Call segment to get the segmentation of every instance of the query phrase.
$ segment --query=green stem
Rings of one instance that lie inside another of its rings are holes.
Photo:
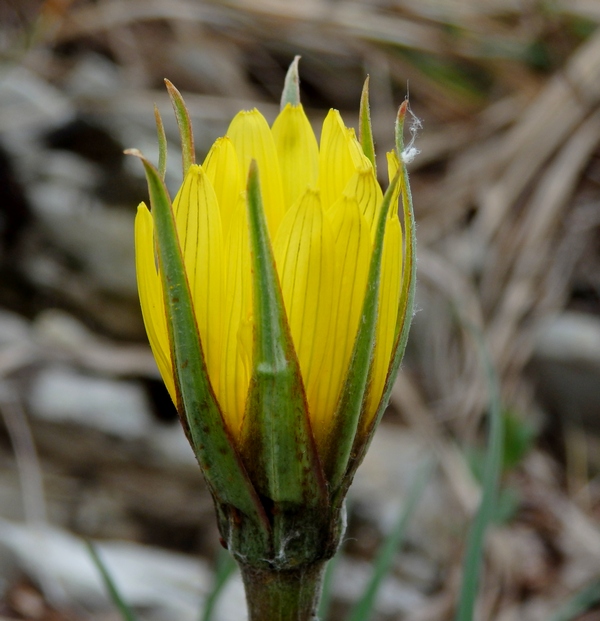
[[[274,569],[259,568],[240,564],[243,580],[245,586],[249,621],[313,621],[317,619],[318,605],[321,592],[323,575],[326,561],[320,561],[311,565],[305,565],[297,569],[278,571]]]

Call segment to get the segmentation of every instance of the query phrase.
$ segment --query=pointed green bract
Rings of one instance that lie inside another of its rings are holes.
[[[341,501],[351,483],[357,469],[364,457],[369,447],[374,434],[388,404],[392,388],[397,376],[404,354],[414,311],[414,303],[416,284],[416,234],[413,205],[406,166],[402,156],[404,148],[403,135],[404,123],[409,102],[405,100],[399,109],[396,126],[396,146],[400,165],[399,169],[403,212],[405,249],[402,273],[402,287],[396,327],[397,337],[381,401],[377,411],[367,428],[358,431],[352,451],[352,459],[344,479],[344,485],[339,494]]]
[[[164,182],[166,172],[167,154],[167,140],[161,116],[157,106],[155,104],[154,109],[155,120],[157,131],[159,150],[158,171],[161,178]]]
[[[188,428],[191,444],[211,491],[219,503],[233,506],[254,521],[267,535],[269,530],[268,520],[229,435],[210,384],[196,323],[192,301],[176,230],[174,217],[168,193],[157,171],[139,152],[128,151],[141,158],[145,169],[155,227],[159,263],[165,297],[165,303],[174,373],[178,395],[178,409]]]
[[[369,371],[373,356],[378,314],[378,302],[385,231],[392,197],[400,180],[399,170],[384,195],[376,231],[360,325],[355,342],[348,372],[334,418],[334,424],[329,435],[325,468],[328,481],[335,495],[342,484],[349,462],[363,404]]]
[[[396,124],[396,148],[399,158],[401,174],[401,192],[406,246],[404,254],[402,289],[400,304],[397,322],[398,344],[396,346],[390,374],[388,378],[389,388],[383,395],[387,394],[384,407],[387,407],[387,400],[405,350],[414,312],[414,302],[416,286],[416,232],[414,211],[407,169],[403,158],[404,144],[404,124],[408,107],[408,99],[399,108]]]
[[[360,104],[359,125],[359,140],[364,153],[371,162],[376,175],[377,170],[376,165],[375,149],[371,123],[369,99],[369,75],[365,80],[361,96]]]
[[[292,62],[287,72],[282,93],[281,102],[281,110],[283,110],[288,103],[294,106],[300,105],[300,97],[299,74],[298,67],[300,56],[296,56]]]
[[[169,80],[165,79],[165,83],[175,114],[181,139],[182,159],[183,177],[185,177],[190,166],[195,164],[195,151],[191,120],[182,96],[178,90]]]
[[[254,160],[250,167],[247,192],[247,204],[253,278],[254,318],[254,339],[253,370],[242,428],[242,449],[248,469],[259,493],[274,502],[310,505],[325,503],[325,485],[310,426],[305,395],[299,366],[287,320],[261,199],[257,165]]]
[[[403,164],[404,142],[404,134],[406,115],[408,110],[409,102],[406,98],[399,107],[395,124],[395,145],[397,154],[401,165]]]
[[[397,375],[405,351],[414,312],[414,302],[416,286],[416,231],[413,204],[406,165],[402,156],[404,149],[403,132],[405,119],[408,106],[408,99],[399,108],[396,125],[396,148],[399,158],[401,178],[401,192],[404,227],[405,248],[402,275],[402,287],[396,329],[397,339],[382,399],[376,415],[366,435],[373,434],[387,406],[392,387]],[[364,449],[368,448],[368,442]]]

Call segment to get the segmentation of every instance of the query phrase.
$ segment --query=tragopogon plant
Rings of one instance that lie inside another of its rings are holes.
[[[164,184],[166,143],[157,114],[161,155],[158,171],[140,153],[148,180],[151,210],[141,203],[136,220],[136,258],[139,292],[145,325],[156,361],[212,494],[223,541],[242,568],[251,620],[307,620],[314,616],[324,565],[337,549],[344,526],[343,500],[386,406],[403,353],[412,316],[415,279],[415,243],[412,207],[404,156],[403,129],[408,102],[401,104],[396,123],[396,150],[387,154],[389,185],[384,194],[377,180],[366,83],[361,102],[359,140],[334,109],[325,117],[319,144],[300,103],[296,58],[286,78],[281,111],[271,128],[258,110],[240,112],[232,121],[226,135],[215,142],[202,165],[196,165],[191,124],[180,93],[167,82],[182,136],[184,180],[172,204]],[[403,224],[397,215],[400,202]]]

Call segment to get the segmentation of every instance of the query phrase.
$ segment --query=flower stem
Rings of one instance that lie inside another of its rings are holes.
[[[318,604],[321,592],[322,580],[326,561],[319,561],[311,565],[305,565],[296,569],[278,571],[274,569],[266,569],[240,564],[243,580],[245,586],[249,621],[312,621],[317,619]]]

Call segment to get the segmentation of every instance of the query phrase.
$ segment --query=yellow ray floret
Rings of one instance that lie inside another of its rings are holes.
[[[252,284],[249,258],[250,254],[245,196],[240,194],[236,205],[225,246],[225,275],[223,305],[221,312],[223,319],[222,350],[220,381],[217,392],[222,411],[233,433],[237,437],[241,427],[252,367],[252,333],[251,329],[252,307]]]
[[[357,169],[349,180],[344,189],[344,195],[355,199],[371,231],[371,239],[374,240],[379,213],[379,209],[381,205],[383,198],[382,190],[378,183],[372,166],[370,162],[364,163],[361,168]]]
[[[310,123],[307,118],[302,106],[287,104],[276,120],[272,128],[279,160],[287,209],[301,197],[308,187],[316,187],[319,165],[318,144]]]
[[[270,128],[259,111],[240,112],[231,122],[226,136],[215,141],[202,166],[191,166],[173,203],[173,212],[209,378],[226,423],[234,437],[239,438],[253,366],[253,293],[245,185],[251,160],[257,161],[263,203],[289,326],[299,363],[312,426],[318,448],[325,446],[346,379],[362,315],[375,231],[383,198],[373,167],[352,131],[345,127],[338,111],[331,110],[323,124],[319,146],[301,105],[286,105]],[[396,192],[385,230],[375,347],[361,425],[367,426],[379,407],[395,344],[402,272],[402,230],[395,207],[399,196]],[[174,402],[176,397],[161,279],[156,262],[152,215],[143,203],[138,209],[135,228],[137,277],[144,322],[158,367]],[[388,171],[392,178],[400,164],[395,154],[388,155]]]
[[[350,361],[361,315],[368,276],[371,251],[371,244],[369,227],[355,199],[342,196],[326,215],[330,217],[334,240],[335,266],[333,292],[332,322],[327,341],[325,360],[318,388],[318,402],[313,414],[313,427],[318,444],[324,441],[333,421],[333,417]]]
[[[193,165],[188,170],[184,182],[173,203],[177,231],[182,252],[189,286],[193,301],[197,325],[210,378],[214,387],[217,383],[217,379],[221,349],[220,345],[221,321],[223,252],[221,220],[216,194],[206,174],[200,166]]]
[[[251,160],[256,160],[260,176],[260,184],[263,203],[268,226],[272,237],[274,237],[285,211],[285,204],[279,163],[274,138],[267,122],[259,111],[255,109],[251,111],[242,111],[235,116],[228,129],[227,136],[231,139],[236,151],[244,183],[248,176],[249,167]]]
[[[283,221],[274,244],[274,252],[292,337],[300,365],[310,413],[318,411],[318,385],[327,352],[327,345],[332,309],[335,260],[333,234],[329,223],[322,209],[318,192],[309,189],[289,211]]]
[[[396,337],[396,328],[401,289],[402,255],[402,230],[396,211],[387,222],[383,252],[379,298],[378,321],[376,335],[376,341],[363,422],[365,426],[370,423],[378,408],[389,369],[392,352]]]
[[[323,207],[327,209],[337,201],[351,177],[357,170],[363,167],[365,161],[368,162],[352,130],[345,127],[338,110],[330,110],[323,124],[320,143],[319,162],[319,185]]]
[[[245,188],[245,178],[242,177],[235,148],[229,138],[225,136],[215,142],[207,155],[202,167],[214,189],[220,210],[223,235],[224,239],[227,234],[234,210],[238,202],[239,194]]]
[[[144,323],[152,351],[162,378],[174,403],[176,403],[176,396],[166,319],[164,305],[163,290],[155,259],[154,248],[153,219],[145,204],[141,203],[138,207],[135,224],[136,270],[138,287]]]

